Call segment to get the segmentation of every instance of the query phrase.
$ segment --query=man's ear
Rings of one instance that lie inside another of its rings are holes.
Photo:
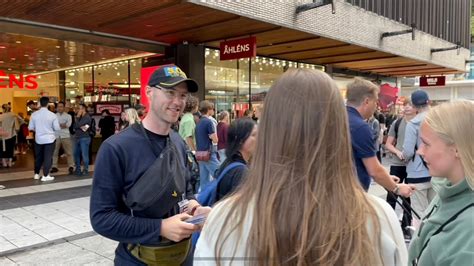
[[[149,86],[147,86],[146,89],[146,95],[149,100],[151,97],[153,88],[152,88]]]

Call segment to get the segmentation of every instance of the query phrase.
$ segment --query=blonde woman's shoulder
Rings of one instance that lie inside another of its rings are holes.
[[[224,235],[226,239],[225,243],[221,246],[222,250],[220,257],[224,257],[228,258],[233,257],[245,257],[247,238],[249,230],[248,226],[251,224],[251,218],[248,211],[245,215],[244,227],[242,231],[236,229],[238,220],[236,216],[229,217],[229,211],[234,208],[233,204],[236,200],[235,197],[230,197],[220,202],[214,206],[205,223],[199,239],[196,245],[196,249],[194,255],[194,265],[215,265],[216,245],[220,236]],[[230,260],[221,261],[222,265],[227,265]]]
[[[398,217],[390,205],[384,200],[378,197],[368,194],[366,194],[369,201],[375,210],[380,224],[380,241],[382,257],[384,261],[384,265],[407,265],[408,261],[408,255],[406,246]]]

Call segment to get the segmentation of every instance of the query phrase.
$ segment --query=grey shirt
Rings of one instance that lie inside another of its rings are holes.
[[[394,138],[396,138],[396,143],[395,148],[403,152],[403,145],[405,137],[405,132],[407,123],[405,119],[401,118],[402,119],[399,125],[398,130],[398,136],[396,133],[396,121],[393,122],[390,127],[388,135]],[[388,155],[388,160],[390,165],[397,166],[404,166],[407,164],[398,158],[398,156],[390,152]]]
[[[421,157],[416,152],[415,148],[419,148],[421,145],[421,140],[419,134],[420,127],[425,117],[426,113],[427,112],[423,112],[416,115],[407,125],[405,131],[405,139],[403,145],[403,154],[406,159],[407,163],[407,178],[431,178],[428,170],[424,165]]]

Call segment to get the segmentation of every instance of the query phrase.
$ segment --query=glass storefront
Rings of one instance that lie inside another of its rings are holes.
[[[266,57],[260,57],[220,61],[219,50],[206,48],[205,55],[205,99],[214,102],[217,113],[225,110],[230,112],[233,117],[241,117],[245,111],[250,108],[254,110],[261,105],[268,91],[275,80],[288,69],[293,68],[308,68],[324,70],[322,66],[307,64],[275,59]]]
[[[74,105],[81,102],[88,104],[99,102],[109,102],[129,104],[134,105],[140,100],[140,80],[141,58],[138,59],[126,60],[100,64],[67,70],[65,74],[66,78],[65,82],[66,92],[66,101]]]

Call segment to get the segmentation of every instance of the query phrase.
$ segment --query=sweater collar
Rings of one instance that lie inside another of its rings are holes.
[[[444,201],[454,197],[460,194],[472,191],[467,182],[465,178],[459,183],[455,185],[452,185],[450,181],[445,178],[434,178],[433,177],[432,182],[436,191],[441,199],[442,200]]]

